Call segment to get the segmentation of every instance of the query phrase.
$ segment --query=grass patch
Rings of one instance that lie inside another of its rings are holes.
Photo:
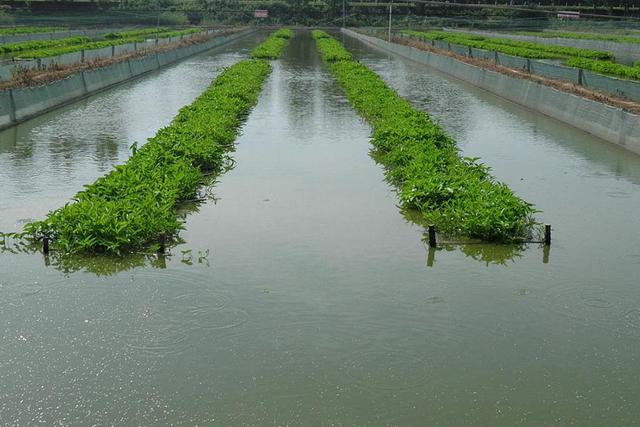
[[[182,228],[176,210],[182,203],[194,199],[205,175],[221,174],[231,162],[229,155],[240,126],[257,100],[264,82],[270,72],[270,66],[265,60],[243,60],[230,67],[217,77],[208,89],[190,105],[181,109],[170,125],[162,129],[141,148],[133,147],[133,154],[127,162],[85,188],[75,196],[74,202],[48,214],[46,219],[25,225],[23,234],[33,239],[52,238],[56,248],[66,253],[93,252],[120,254],[129,251],[140,249],[156,241],[162,233],[172,238]]]
[[[280,29],[269,36],[266,41],[254,49],[250,54],[252,58],[259,59],[277,59],[281,54],[284,48],[288,45],[289,41],[293,36],[293,31],[289,29]]]
[[[532,216],[536,211],[533,206],[516,196],[505,184],[497,182],[491,175],[487,167],[474,158],[461,157],[455,143],[442,128],[431,120],[428,115],[415,109],[386,85],[380,77],[364,65],[350,59],[326,61],[327,66],[343,88],[355,110],[369,122],[373,128],[372,143],[374,147],[374,158],[384,165],[387,178],[397,188],[402,207],[419,211],[425,222],[435,223],[443,233],[500,242],[514,242],[530,239],[536,223]],[[331,51],[327,58],[333,58],[336,44],[324,43],[328,36],[324,33],[315,31],[314,35],[318,48],[325,58],[323,51],[328,45]]]

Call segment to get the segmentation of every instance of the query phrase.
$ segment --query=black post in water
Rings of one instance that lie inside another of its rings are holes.
[[[545,224],[545,229],[544,244],[548,246],[551,244],[551,225],[549,224]]]
[[[164,233],[160,233],[158,236],[159,244],[158,253],[162,253],[161,254],[165,253],[166,249],[166,234]]]
[[[48,237],[44,237],[43,240],[43,253],[45,254],[49,254],[49,239]]]
[[[433,225],[429,225],[428,228],[429,247],[435,247],[437,246],[436,235],[435,226]]]

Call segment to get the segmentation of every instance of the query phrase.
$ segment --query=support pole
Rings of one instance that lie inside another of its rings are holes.
[[[549,224],[545,224],[544,244],[548,247],[551,243],[551,225]]]
[[[436,235],[435,226],[433,225],[429,225],[428,228],[428,233],[429,247],[435,248],[437,246]]]
[[[345,28],[346,28],[346,0],[343,0],[342,5],[342,27]]]
[[[166,234],[164,233],[160,233],[158,236],[159,244],[158,253],[163,254],[165,253],[166,249]]]
[[[388,33],[388,42],[391,42],[391,35],[392,17],[392,3],[390,3],[389,6],[389,14]]]

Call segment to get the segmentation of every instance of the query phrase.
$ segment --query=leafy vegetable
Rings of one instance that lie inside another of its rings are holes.
[[[374,157],[385,166],[387,179],[397,187],[400,200],[403,206],[420,212],[425,221],[435,223],[441,231],[451,235],[461,235],[491,241],[512,242],[530,238],[536,223],[532,216],[536,211],[532,206],[515,195],[505,184],[498,182],[490,175],[489,168],[476,159],[460,157],[455,143],[442,128],[431,120],[428,115],[415,109],[386,85],[382,79],[364,65],[352,60],[346,50],[341,54],[336,51],[340,45],[334,38],[334,43],[326,43],[328,35],[315,30],[314,35],[318,48],[325,59],[327,66],[344,89],[355,110],[367,120],[373,128],[372,143],[375,149]],[[346,59],[331,60],[339,56]]]

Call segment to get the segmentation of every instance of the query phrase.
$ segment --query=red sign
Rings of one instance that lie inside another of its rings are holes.
[[[267,18],[268,16],[268,10],[255,10],[254,13],[254,18]]]

